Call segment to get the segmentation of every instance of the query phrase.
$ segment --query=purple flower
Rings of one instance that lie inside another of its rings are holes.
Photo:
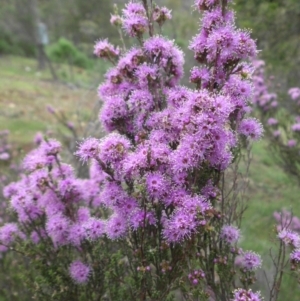
[[[122,19],[120,16],[116,15],[111,15],[110,22],[112,25],[118,26],[122,25],[123,20]]]
[[[154,212],[145,212],[145,211],[140,209],[136,209],[135,211],[130,214],[130,221],[129,221],[131,225],[133,230],[137,230],[139,227],[144,228],[148,226],[149,225],[155,225],[156,221],[155,217],[153,213]]]
[[[157,6],[156,6],[153,12],[153,20],[159,24],[161,26],[163,25],[166,20],[170,20],[172,18],[171,11],[165,7],[160,8]]]
[[[297,233],[290,230],[284,229],[278,233],[278,238],[283,241],[286,245],[290,245],[295,248],[299,248],[300,246],[300,237]]]
[[[249,290],[247,290],[239,288],[233,292],[233,297],[232,301],[261,301],[263,300],[261,297],[259,292],[254,293],[251,289]]]
[[[102,140],[101,141],[99,145],[99,157],[105,164],[114,163],[118,162],[125,158],[125,157],[128,152],[131,145],[129,140],[123,136],[120,135],[116,133],[113,133],[108,135]]]
[[[291,126],[291,130],[295,132],[299,132],[300,130],[300,123],[297,123]]]
[[[121,130],[126,124],[126,120],[129,116],[130,117],[128,109],[126,104],[123,98],[119,96],[114,96],[116,97],[111,97],[107,99],[106,100],[101,111],[100,112],[99,116],[106,130],[110,132],[114,130],[119,129]]]
[[[44,142],[44,138],[42,133],[41,132],[37,132],[34,138],[34,142],[38,147],[42,142],[43,140]]]
[[[139,85],[141,88],[142,89],[147,88],[149,84],[152,84],[157,80],[158,76],[158,70],[156,66],[154,65],[152,66],[145,64],[138,66],[135,73],[135,75],[139,80]]]
[[[41,240],[42,239],[46,238],[47,236],[47,235],[44,229],[38,229],[37,231],[33,231],[30,236],[31,241],[35,244],[38,244]]]
[[[200,10],[208,9],[209,8],[215,4],[216,2],[216,0],[195,0],[195,6]]]
[[[248,119],[244,119],[241,123],[238,130],[240,134],[242,134],[254,140],[257,140],[261,138],[263,131],[262,125],[255,119],[253,118],[246,118]]]
[[[9,153],[5,152],[4,152],[0,154],[0,160],[5,161],[10,159],[10,157]]]
[[[292,148],[296,146],[297,145],[297,141],[294,139],[290,139],[289,141],[288,139],[287,146],[291,148]]]
[[[229,225],[224,225],[221,230],[221,232],[220,237],[229,244],[231,244],[231,245],[235,243],[239,240],[240,236],[240,232],[239,229],[233,226]]]
[[[133,37],[138,36],[138,37],[142,35],[146,30],[148,26],[148,21],[145,15],[133,14],[125,16],[124,15],[123,22],[123,27],[125,31],[129,36]]]
[[[39,147],[43,153],[47,156],[54,156],[58,154],[60,152],[61,148],[61,143],[53,139],[49,139],[51,140],[43,141],[42,142]]]
[[[173,215],[170,220],[167,221],[165,226],[164,235],[167,241],[172,242],[181,242],[181,241],[190,237],[192,233],[196,231],[197,224],[194,219],[195,215],[188,212],[186,212],[182,210],[177,210]]]
[[[278,124],[278,120],[274,118],[269,118],[267,122],[267,124],[271,126],[276,125]]]
[[[162,174],[161,174],[157,172],[156,173],[152,173],[147,175],[146,178],[146,184],[147,190],[150,196],[154,198],[161,198],[167,193],[170,188],[169,189],[169,184]]]
[[[84,207],[80,207],[77,212],[77,220],[79,223],[86,222],[90,217],[90,212],[89,208]]]
[[[131,1],[130,2],[126,4],[125,9],[124,8],[123,13],[125,17],[129,17],[133,14],[140,15],[145,15],[146,13],[146,12],[143,5],[140,3],[135,2]]]
[[[33,171],[37,169],[44,168],[42,167],[53,165],[55,162],[55,158],[60,151],[61,147],[61,144],[57,141],[52,139],[47,141],[42,141],[38,148],[33,150],[27,154],[23,161],[23,166],[25,170],[29,171]]]
[[[74,282],[78,284],[83,284],[87,282],[89,277],[91,273],[91,269],[89,265],[85,264],[82,262],[78,260],[74,261],[73,261],[69,267],[69,273]]]
[[[151,111],[154,107],[153,97],[152,96],[150,92],[146,90],[138,90],[140,89],[133,91],[128,100],[128,104],[131,111],[132,110],[135,114],[139,114],[142,112],[147,112]]]
[[[197,285],[199,282],[201,280],[205,278],[205,272],[204,274],[203,270],[199,269],[200,270],[195,270],[191,272],[188,276],[189,279],[193,285]]]
[[[99,140],[95,138],[88,138],[85,140],[80,144],[78,149],[76,153],[75,154],[80,157],[81,160],[85,162],[86,161],[93,158],[95,159],[98,157],[99,151]]]
[[[290,255],[291,262],[292,261],[298,263],[300,263],[300,249],[295,249]]]
[[[278,138],[281,134],[280,130],[276,130],[273,132],[273,136],[276,138]]]
[[[109,43],[107,39],[103,40],[101,40],[96,43],[94,47],[94,54],[99,57],[102,58],[113,59],[113,58],[118,56],[120,53],[119,49],[114,47],[113,45]]]
[[[124,191],[120,185],[114,182],[107,182],[104,186],[101,192],[101,195],[102,203],[109,207],[117,206],[120,204],[122,204],[124,199],[128,197],[127,193]]]
[[[238,257],[237,256],[237,261],[242,268],[247,271],[251,271],[256,269],[260,267],[262,263],[261,256],[252,251],[245,251],[247,252],[243,252],[243,254]]]
[[[203,88],[206,88],[208,85],[211,75],[208,69],[206,68],[193,67],[192,71],[191,69],[190,81],[193,83],[199,84],[201,83]]]
[[[68,243],[69,229],[70,225],[69,220],[60,213],[52,216],[48,218],[48,220],[46,224],[46,231],[52,240],[54,245],[57,246],[64,245]]]
[[[82,227],[85,229],[86,234],[87,238],[88,238],[93,241],[103,236],[105,232],[106,228],[106,223],[102,220],[94,218],[91,218],[85,222]]]
[[[72,245],[77,247],[80,246],[81,242],[86,238],[86,232],[82,225],[80,224],[72,224],[74,225],[70,226],[68,236],[68,242]]]
[[[288,91],[288,93],[292,99],[293,100],[295,101],[296,100],[300,97],[300,88],[296,87],[292,88],[291,87]]]
[[[107,222],[106,232],[109,238],[113,240],[119,239],[125,235],[127,231],[127,224],[125,219],[120,215],[115,214],[110,217],[110,218]]]
[[[224,16],[222,10],[220,7],[216,7],[212,9],[204,12],[204,13],[202,21],[202,25],[206,30],[210,30],[214,27],[218,28],[219,27],[226,23],[231,25],[234,21],[234,15],[232,11],[226,11]]]
[[[6,223],[5,225],[0,228],[0,244],[2,243],[6,246],[10,245],[15,239],[16,237],[20,236],[20,232],[16,223]]]

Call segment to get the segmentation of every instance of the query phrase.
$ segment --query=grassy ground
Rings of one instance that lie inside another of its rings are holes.
[[[266,237],[273,232],[274,224],[274,220],[272,215],[274,211],[279,211],[283,208],[292,209],[295,215],[300,215],[299,196],[299,188],[294,179],[290,177],[279,168],[268,151],[265,141],[261,141],[253,145],[253,160],[250,169],[250,199],[248,204],[248,208],[243,226],[243,231],[246,237],[255,235],[255,240],[250,241],[245,239],[246,240],[242,243],[247,247],[256,249],[258,251],[262,251],[265,247],[269,245]]]
[[[97,73],[74,68],[74,75],[72,81],[68,83],[53,83],[49,71],[39,73],[35,71],[36,62],[29,59],[10,57],[0,58],[0,130],[9,129],[14,143],[25,146],[31,143],[36,131],[57,130],[57,124],[55,124],[53,116],[47,112],[46,106],[50,105],[65,112],[69,120],[75,123],[81,123],[83,128],[91,116],[92,111],[95,115],[98,111],[94,109],[97,102],[96,88],[101,81],[103,72]],[[243,239],[242,244],[243,248],[254,250],[261,254],[266,255],[272,245],[270,237],[274,236],[274,225],[273,212],[284,208],[293,210],[294,214],[300,216],[299,195],[299,186],[294,180],[286,175],[277,165],[268,151],[265,142],[261,141],[253,145],[253,159],[250,170],[250,184],[248,208],[242,227]],[[298,300],[291,291],[289,280],[283,286],[282,300]],[[68,66],[59,66],[59,73],[63,74],[68,72]],[[85,88],[78,88],[78,83],[83,83]]]
[[[273,213],[282,209],[292,210],[294,215],[300,216],[299,195],[299,186],[295,179],[290,177],[277,165],[267,147],[267,143],[263,140],[253,145],[253,160],[250,169],[250,183],[248,208],[245,213],[242,228],[243,239],[241,244],[244,249],[253,250],[262,255],[264,262],[264,267],[268,276],[271,277],[272,273],[272,265],[269,254],[271,247],[274,253],[276,249],[274,239],[276,235],[275,228],[275,221],[273,217]],[[299,294],[295,294],[295,291],[299,291],[299,286],[290,274],[288,268],[286,277],[282,285],[279,300],[299,301]],[[261,270],[258,274],[259,287],[266,291],[268,290],[264,274]]]
[[[57,72],[63,80],[58,83],[53,81],[48,70],[41,72],[36,72],[36,63],[34,60],[8,56],[0,58],[0,129],[9,129],[11,133],[11,138],[14,142],[25,144],[31,141],[36,132],[56,129],[57,125],[53,125],[54,121],[53,117],[46,109],[47,105],[59,110],[67,115],[68,120],[76,124],[80,122],[83,128],[89,120],[97,102],[97,86],[101,80],[102,74],[78,68],[73,68],[73,75],[71,80],[60,74],[68,74],[69,70],[69,66],[58,66]],[[84,88],[78,87],[78,83],[84,86]]]

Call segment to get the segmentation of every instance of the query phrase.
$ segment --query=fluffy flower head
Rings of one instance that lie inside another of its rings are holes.
[[[70,266],[69,267],[69,273],[72,279],[78,284],[83,284],[87,282],[90,274],[91,270],[90,266],[78,260],[73,262],[72,262]]]

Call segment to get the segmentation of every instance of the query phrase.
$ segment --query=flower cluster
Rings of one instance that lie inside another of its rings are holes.
[[[260,267],[262,263],[262,261],[260,255],[256,254],[255,252],[249,251],[243,251],[241,255],[236,258],[236,264],[241,267],[244,271],[252,271]]]
[[[94,47],[94,54],[98,57],[102,58],[113,59],[118,56],[120,52],[119,49],[110,44],[106,38],[105,40],[101,40],[96,43]]]
[[[261,301],[263,300],[260,295],[260,293],[255,293],[251,291],[253,290],[238,289],[234,291],[234,295],[232,301]]]
[[[289,211],[284,209],[280,212],[274,212],[274,214],[273,215],[277,223],[277,230],[280,231],[284,229],[284,228],[287,229],[300,233],[300,221],[299,217],[295,216]]]
[[[86,282],[87,282],[90,272],[90,267],[87,265],[86,265],[80,261],[73,261],[69,268],[69,272],[72,278],[75,282],[79,284],[83,284]]]
[[[193,285],[197,285],[199,282],[200,281],[205,278],[205,274],[201,269],[199,270],[195,270],[191,272],[188,276],[189,279]]]
[[[238,241],[240,237],[240,230],[237,228],[233,226],[229,225],[224,225],[221,230],[221,239],[222,239],[228,243],[228,244],[232,245],[238,242]]]

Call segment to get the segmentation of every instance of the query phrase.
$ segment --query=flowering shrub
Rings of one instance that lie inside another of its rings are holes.
[[[256,69],[254,79],[255,94],[254,95],[254,101],[259,113],[261,121],[263,122],[270,148],[278,162],[287,173],[300,181],[300,163],[299,158],[300,146],[299,142],[300,118],[299,112],[300,98],[300,88],[295,87],[288,90],[289,99],[285,100],[286,95],[282,95],[278,96],[278,94],[270,91],[276,91],[272,84],[267,81],[264,72],[264,61],[256,61],[255,64]]]
[[[138,45],[126,51],[113,46],[105,39],[96,43],[94,53],[113,64],[99,88],[99,95],[104,104],[98,117],[108,134],[102,139],[89,137],[79,145],[76,154],[83,162],[89,164],[90,178],[77,178],[71,166],[63,163],[60,143],[54,139],[42,140],[37,148],[28,154],[23,161],[24,174],[18,182],[13,182],[5,188],[4,193],[17,217],[17,222],[4,225],[0,230],[0,242],[4,251],[9,248],[22,253],[30,259],[35,279],[33,290],[36,298],[51,298],[55,300],[174,300],[176,293],[186,300],[261,300],[260,294],[253,292],[250,287],[255,281],[255,269],[261,266],[261,257],[252,251],[244,251],[236,246],[240,237],[239,227],[244,209],[236,196],[227,191],[230,167],[240,159],[242,146],[261,137],[263,128],[257,120],[247,115],[252,94],[251,75],[252,66],[246,60],[256,55],[256,47],[248,32],[235,28],[234,15],[226,0],[196,0],[195,5],[202,15],[201,31],[189,43],[197,64],[191,71],[190,80],[196,87],[192,89],[179,85],[183,74],[184,55],[175,43],[156,33],[171,16],[169,9],[155,5],[150,0],[130,2],[125,6],[122,17],[114,15],[112,23],[123,28],[128,36],[136,38]],[[295,250],[293,258],[298,256]]]
[[[283,101],[284,96],[279,97],[277,93],[271,92],[276,90],[273,84],[266,79],[264,69],[265,63],[260,60],[254,62],[256,69],[254,77],[254,85],[255,89],[254,100],[255,106],[264,125],[268,145],[277,161],[286,172],[298,180],[300,180],[299,141],[300,136],[298,132],[299,122],[299,114],[300,88],[290,88],[288,92],[289,98],[287,102]],[[293,214],[285,209],[280,212],[275,212],[274,217],[277,223],[277,227],[278,237],[281,241],[279,258],[277,261],[276,269],[283,269],[290,265],[292,271],[296,271],[297,277],[299,277],[299,256],[300,238],[299,233],[300,221],[298,217],[291,215]],[[282,277],[279,277],[280,284]]]

